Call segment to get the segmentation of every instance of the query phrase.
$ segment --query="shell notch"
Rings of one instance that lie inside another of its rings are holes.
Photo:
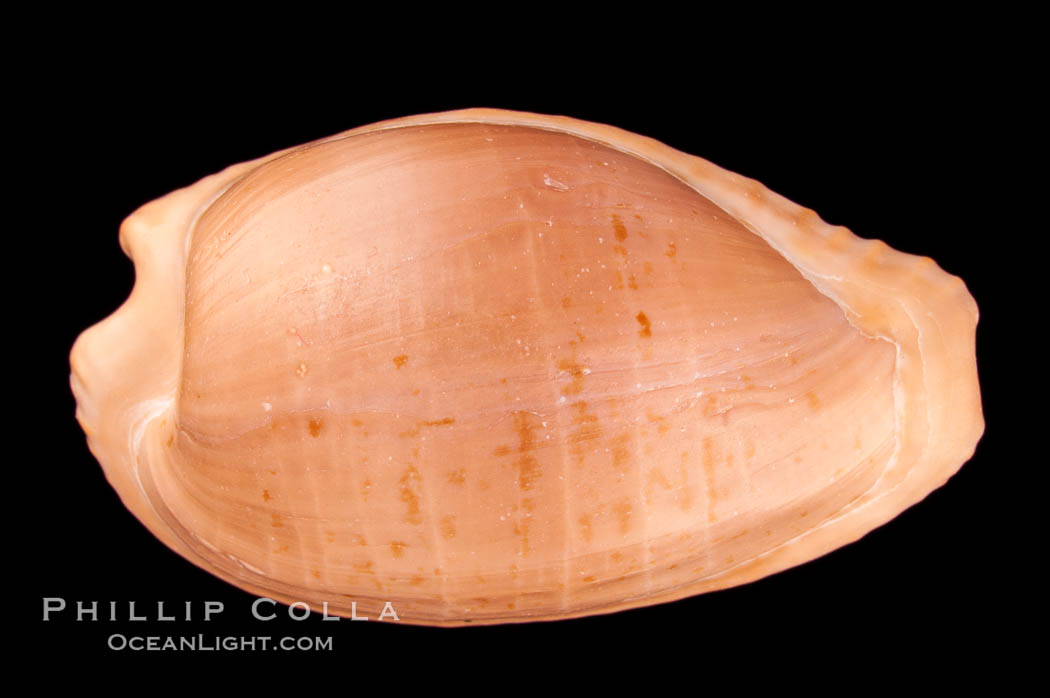
[[[854,236],[749,180],[640,135],[568,118],[482,109],[410,117],[367,126],[235,166],[144,206],[124,221],[120,242],[137,269],[133,294],[115,314],[81,334],[72,351],[72,385],[88,444],[126,505],[159,539],[195,564],[250,592],[338,613],[377,616],[389,601],[403,622],[450,625],[566,618],[653,604],[747,582],[809,560],[861,537],[941,486],[971,455],[983,429],[974,347],[977,307],[962,282],[933,263]]]

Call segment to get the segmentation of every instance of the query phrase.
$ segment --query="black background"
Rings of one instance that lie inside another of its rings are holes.
[[[977,46],[887,48],[849,52],[847,42],[786,66],[777,52],[742,59],[724,54],[661,55],[610,62],[602,52],[513,62],[500,52],[439,63],[357,57],[320,76],[313,67],[254,66],[232,58],[218,70],[190,70],[181,65],[144,66],[135,54],[101,62],[79,53],[39,85],[47,136],[30,144],[47,185],[46,196],[27,204],[45,249],[25,261],[23,290],[43,286],[38,302],[47,319],[29,338],[10,328],[9,340],[33,363],[34,417],[23,425],[37,446],[24,493],[27,591],[17,602],[33,638],[30,649],[61,658],[135,656],[106,649],[110,634],[334,635],[334,654],[362,671],[404,655],[445,667],[499,660],[526,666],[570,660],[585,651],[608,650],[607,661],[644,647],[724,669],[730,659],[747,664],[766,654],[789,654],[814,672],[838,655],[922,662],[932,651],[954,654],[998,644],[1004,594],[998,547],[1005,536],[1007,446],[998,432],[1003,366],[1001,351],[1005,273],[989,241],[1001,234],[1001,219],[983,198],[996,139],[986,107],[1009,91]],[[880,238],[901,251],[928,256],[966,281],[981,310],[977,349],[988,428],[975,456],[944,487],[865,538],[817,560],[745,586],[644,609],[570,621],[448,630],[374,623],[255,621],[248,610],[254,599],[170,552],[126,511],[84,443],[68,386],[68,351],[79,332],[113,312],[131,291],[134,271],[117,244],[118,225],[138,206],[234,163],[385,118],[471,106],[490,106],[572,116],[633,130],[748,176],[863,237]],[[41,621],[42,598],[90,601],[135,602],[152,617],[158,600],[178,609],[191,600],[197,618],[205,600],[223,601],[226,611],[212,623],[75,622],[69,610],[47,624]]]

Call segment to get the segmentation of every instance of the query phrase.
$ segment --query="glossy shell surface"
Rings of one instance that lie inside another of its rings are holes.
[[[969,458],[983,429],[974,353],[976,306],[962,282],[931,262],[855,236],[745,178],[636,134],[573,119],[495,110],[470,110],[387,121],[235,166],[143,207],[124,222],[120,241],[136,265],[137,285],[125,306],[80,337],[72,353],[73,387],[89,444],[125,503],[161,540],[191,561],[244,589],[277,599],[375,615],[390,601],[403,622],[442,625],[564,618],[652,604],[754,580],[826,553],[881,525],[940,485]]]

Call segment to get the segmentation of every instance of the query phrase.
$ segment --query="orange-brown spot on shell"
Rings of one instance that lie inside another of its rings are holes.
[[[451,417],[447,417],[439,420],[423,421],[422,426],[430,427],[445,426],[449,426],[455,424],[455,418]]]
[[[806,396],[807,400],[810,407],[815,410],[819,408],[821,404],[819,399],[813,391],[807,391]]]
[[[689,474],[690,470],[689,463],[689,452],[683,451],[681,454],[681,460],[679,470],[681,483],[680,506],[683,511],[688,511],[692,508],[693,489],[689,481]]]
[[[420,505],[421,477],[418,469],[413,466],[408,468],[399,480],[400,498],[406,507],[404,520],[408,523],[416,525],[423,523]]]
[[[262,497],[263,501],[268,501],[272,498],[271,495],[267,489],[262,490]]]
[[[400,541],[394,541],[390,543],[390,547],[391,553],[394,558],[400,558],[403,556],[404,550],[409,546],[405,543]]]
[[[612,221],[614,230],[614,234],[617,241],[622,242],[626,240],[627,236],[627,230],[622,220],[619,215],[614,214],[612,217]]]
[[[612,451],[613,467],[618,470],[624,470],[630,464],[630,454],[627,447],[630,437],[628,434],[622,434],[613,439],[612,446]]]
[[[393,362],[395,366],[398,370],[404,366],[407,362],[409,357],[405,353],[397,356],[393,357]]]
[[[465,483],[466,475],[466,470],[462,468],[452,471],[448,475],[448,483],[460,485]]]
[[[639,336],[645,338],[651,337],[652,334],[651,329],[651,323],[645,312],[640,312],[634,317],[640,325]]]
[[[713,439],[709,436],[703,438],[701,447],[702,451],[701,460],[707,482],[708,508],[708,521],[713,523],[716,519],[715,506],[718,498],[715,476],[716,466]]]
[[[533,512],[535,508],[534,501],[530,498],[522,499],[521,508],[527,515],[523,517],[515,523],[513,528],[515,535],[519,536],[520,540],[520,555],[524,556],[528,556],[531,551],[529,536],[531,525],[531,519],[529,515]]]
[[[399,436],[403,438],[411,438],[419,436],[424,427],[431,427],[450,426],[455,424],[455,418],[451,417],[447,417],[440,420],[425,420],[418,422],[416,426],[399,433]]]
[[[670,425],[667,417],[658,415],[650,410],[646,411],[647,418],[650,423],[656,423],[658,432],[660,434],[666,434],[670,429]]]
[[[519,443],[518,448],[519,458],[515,461],[518,468],[518,485],[521,490],[530,490],[542,473],[537,459],[530,453],[538,447],[535,432],[538,427],[539,418],[529,413],[523,412],[516,412],[514,419],[514,425],[518,435]]]
[[[574,402],[572,406],[574,412],[573,419],[573,423],[576,427],[575,431],[570,435],[569,439],[572,444],[578,445],[585,441],[593,440],[599,438],[602,433],[598,418],[595,414],[587,412],[587,403],[583,401]]]
[[[584,514],[579,517],[578,522],[580,527],[580,531],[582,536],[586,542],[591,542],[593,539],[593,525],[591,516],[587,514]]]
[[[309,432],[313,438],[317,438],[320,434],[322,430],[324,424],[322,418],[314,418],[309,420],[308,425]]]
[[[441,519],[440,529],[442,537],[449,541],[456,537],[456,517],[452,515],[447,515]]]
[[[646,486],[647,501],[651,500],[653,492],[655,486],[659,486],[665,490],[670,490],[672,486],[666,476],[660,468],[652,468],[649,472],[647,487]]]
[[[630,531],[633,512],[632,504],[630,498],[624,498],[617,503],[614,509],[619,521],[621,534],[626,534]]]
[[[563,395],[574,395],[582,392],[584,386],[585,366],[579,363],[574,359],[563,359],[558,361],[557,366],[559,370],[568,372],[572,378],[572,382],[568,385],[564,386],[561,391]]]

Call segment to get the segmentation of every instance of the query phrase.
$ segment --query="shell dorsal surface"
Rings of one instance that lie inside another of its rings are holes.
[[[257,593],[346,613],[393,603],[401,619],[430,625],[568,617],[653,603],[748,581],[809,559],[853,540],[927,494],[968,458],[982,429],[972,348],[976,309],[961,283],[926,262],[853,237],[741,177],[633,134],[569,119],[473,109],[378,124],[241,165],[150,205],[130,218],[121,237],[140,270],[135,300],[80,339],[72,357],[80,417],[96,455],[131,509],[169,545],[212,572]],[[155,351],[155,381],[130,389],[106,366],[106,354],[138,314],[157,326],[128,352]],[[932,341],[920,324],[933,321],[939,329]],[[101,426],[102,412],[124,415]]]

